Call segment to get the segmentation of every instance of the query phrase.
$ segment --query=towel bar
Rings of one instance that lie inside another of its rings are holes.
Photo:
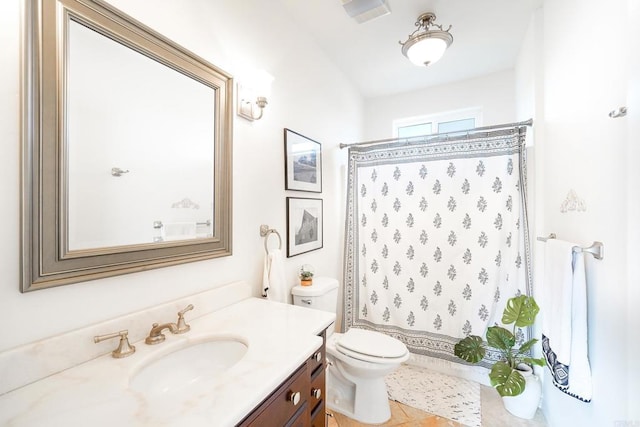
[[[578,253],[582,252],[583,253],[589,253],[593,255],[595,259],[602,260],[604,256],[604,246],[602,242],[595,241],[591,246],[585,248],[577,246],[573,246],[573,251]],[[547,237],[537,237],[537,241],[545,242],[550,239],[555,239],[557,234],[552,233]]]
[[[273,233],[277,236],[279,240],[279,244],[278,249],[282,249],[282,240],[280,235],[278,231],[274,229],[269,228],[269,226],[264,224],[260,226],[260,235],[261,237],[265,237],[264,244],[265,250],[268,255],[268,236]]]

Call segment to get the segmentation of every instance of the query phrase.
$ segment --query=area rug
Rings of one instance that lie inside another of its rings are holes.
[[[475,382],[439,373],[425,368],[409,365],[402,365],[400,368],[385,378],[390,399],[435,415],[456,421],[468,427],[481,427],[481,411],[480,384]]]

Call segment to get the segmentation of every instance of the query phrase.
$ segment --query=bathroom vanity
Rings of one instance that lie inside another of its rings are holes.
[[[299,367],[294,373],[257,408],[240,423],[240,427],[290,426],[313,427],[324,427],[326,423],[325,402],[325,376],[326,362],[325,355],[326,331],[319,335],[323,338],[323,343],[304,364]]]
[[[249,285],[238,283],[177,300],[170,303],[21,347],[0,354],[0,425],[25,426],[110,426],[115,424],[142,426],[284,426],[325,426],[325,330],[335,319],[335,314],[252,298]],[[166,340],[156,346],[143,343],[153,323],[175,322],[175,314],[190,303],[196,307],[185,315],[191,331],[183,334],[173,334],[165,330]],[[110,356],[117,345],[117,340],[93,344],[93,337],[128,328],[130,343],[137,348],[134,354],[118,360]],[[188,385],[181,383],[183,373],[195,367],[204,374]],[[211,372],[211,363],[201,365],[203,357],[221,358]]]

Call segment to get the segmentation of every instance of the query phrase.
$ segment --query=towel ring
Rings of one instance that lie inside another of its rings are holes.
[[[279,242],[278,249],[282,250],[282,240],[280,235],[278,231],[274,229],[270,229],[268,225],[261,225],[260,228],[260,236],[265,237],[264,243],[265,251],[268,255],[268,236],[271,234],[275,234],[278,238]]]

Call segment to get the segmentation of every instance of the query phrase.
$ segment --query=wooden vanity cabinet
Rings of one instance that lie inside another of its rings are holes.
[[[323,338],[323,344],[311,357],[290,376],[267,398],[237,426],[241,427],[326,427],[325,396],[325,372],[326,366],[325,351],[326,335],[325,332],[319,335]]]
[[[326,406],[325,402],[326,396],[326,354],[326,330],[320,334],[323,340],[322,346],[315,352],[307,362],[308,370],[308,374],[310,379],[309,398],[310,422],[310,427],[326,427],[327,422],[326,417]]]

